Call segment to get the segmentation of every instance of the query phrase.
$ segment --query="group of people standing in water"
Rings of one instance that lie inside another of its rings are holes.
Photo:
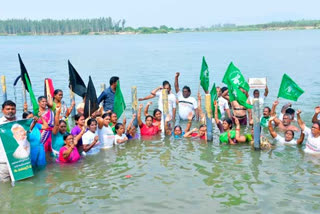
[[[88,118],[84,117],[84,102],[75,106],[74,101],[69,108],[63,101],[63,90],[55,89],[53,97],[49,94],[38,98],[39,112],[37,116],[29,111],[26,102],[24,106],[23,119],[34,118],[27,134],[31,149],[30,156],[33,167],[46,167],[46,153],[50,153],[58,163],[75,163],[83,156],[96,154],[102,149],[108,149],[116,145],[123,144],[131,140],[158,135],[162,132],[166,136],[170,136],[175,139],[184,138],[197,138],[207,143],[207,127],[205,123],[205,116],[201,107],[201,95],[199,91],[197,98],[192,97],[190,87],[184,86],[181,91],[179,84],[180,73],[176,73],[174,82],[175,94],[171,91],[171,84],[164,80],[162,86],[156,88],[148,95],[138,100],[141,101],[148,100],[158,96],[158,108],[153,110],[153,114],[149,115],[150,100],[143,109],[142,102],[139,106],[137,113],[132,115],[132,119],[127,125],[125,116],[122,122],[118,121],[118,116],[113,110],[118,77],[111,77],[109,87],[102,92],[98,99],[98,104],[102,103],[101,107]],[[259,90],[254,90],[252,98],[243,90],[247,97],[247,103],[251,103],[257,99],[263,112],[260,122],[262,130],[268,130],[272,138],[277,142],[283,144],[302,144],[306,138],[305,152],[320,154],[320,107],[316,107],[311,129],[307,127],[300,117],[302,111],[293,109],[290,103],[282,107],[281,114],[277,117],[276,110],[278,99],[274,102],[272,108],[264,106],[264,98],[268,96],[268,87],[261,98]],[[219,140],[221,144],[230,144],[249,143],[253,141],[253,135],[250,131],[244,134],[241,126],[253,125],[251,109],[247,109],[235,100],[230,103],[227,87],[217,87],[218,100],[214,102],[214,116],[213,121],[220,133]],[[0,120],[0,124],[14,121],[18,119],[16,115],[16,104],[8,99],[2,105],[2,116]],[[6,164],[3,146],[0,140],[0,180],[5,181],[10,178]],[[162,92],[165,88],[168,93],[168,113],[164,119],[162,115],[163,109]],[[74,107],[78,113],[73,116],[75,124],[72,128],[69,118]],[[192,128],[193,121],[200,121],[200,128]],[[300,136],[296,141],[294,136],[300,132]],[[294,121],[298,122],[299,128],[293,125]],[[180,121],[180,125],[173,121]],[[184,130],[181,125],[185,125]]]

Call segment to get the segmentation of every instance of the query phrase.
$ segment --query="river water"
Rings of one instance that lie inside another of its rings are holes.
[[[268,151],[254,151],[249,145],[231,146],[219,146],[216,136],[213,143],[203,144],[196,140],[175,140],[162,137],[151,141],[142,140],[130,142],[122,146],[103,151],[94,156],[86,157],[76,164],[63,166],[50,162],[45,170],[36,171],[35,177],[17,182],[14,188],[8,183],[0,184],[0,211],[16,213],[57,213],[61,212],[70,213],[104,213],[108,211],[114,213],[197,213],[219,212],[224,213],[318,213],[320,209],[320,158],[304,154],[303,147],[289,146],[280,146]],[[143,35],[73,36],[0,37],[0,75],[7,75],[8,99],[17,100],[19,115],[22,110],[22,100],[21,83],[13,90],[13,80],[20,74],[17,53],[20,53],[28,70],[36,96],[43,94],[43,82],[45,77],[52,78],[55,87],[65,91],[65,100],[68,104],[68,58],[86,82],[91,74],[99,95],[101,82],[108,84],[110,76],[115,75],[120,77],[122,90],[128,107],[126,114],[130,119],[131,86],[135,85],[138,89],[138,97],[146,96],[164,80],[169,80],[173,86],[175,72],[181,72],[180,86],[190,85],[193,97],[198,89],[202,55],[206,57],[210,72],[210,81],[220,85],[226,69],[231,60],[241,70],[245,77],[267,77],[270,92],[265,104],[271,106],[277,95],[282,76],[285,72],[306,91],[292,107],[303,109],[302,117],[309,127],[315,106],[319,105],[320,85],[319,73],[320,63],[320,30],[304,31],[244,32],[188,33],[175,34]],[[155,98],[151,109],[158,106]],[[279,107],[288,101],[281,99]]]

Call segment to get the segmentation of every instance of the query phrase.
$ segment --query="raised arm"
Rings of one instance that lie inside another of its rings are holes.
[[[72,110],[75,106],[75,102],[76,101],[72,100],[71,106],[67,109],[66,116],[67,119],[68,117],[72,111]]]
[[[301,129],[301,133],[299,139],[297,140],[297,144],[302,144],[302,143],[304,140],[305,135],[303,131]]]
[[[150,95],[147,96],[143,98],[139,98],[138,101],[141,101],[150,99],[155,97],[158,90],[162,89],[162,86],[160,86],[151,91]]]
[[[84,127],[82,127],[81,132],[76,136],[74,136],[74,141],[75,141],[74,145],[77,145],[78,142],[82,137],[85,132],[86,128]]]
[[[141,119],[141,111],[143,107],[143,104],[140,104],[139,106],[137,118],[138,123],[139,127],[143,124],[142,120]]]
[[[203,116],[204,118],[204,114],[202,110],[201,103],[201,94],[202,93],[198,92],[198,108],[197,108],[195,113],[196,113],[197,120],[202,119]]]
[[[54,119],[54,129],[53,127],[52,132],[55,136],[58,132],[59,130],[59,123],[61,111],[61,108],[57,108],[56,111],[56,113]]]
[[[53,99],[50,93],[48,93],[47,96],[47,106],[50,108],[52,108],[53,104]]]
[[[170,136],[172,135],[172,131],[169,127],[168,123],[169,123],[170,120],[171,122],[171,118],[170,114],[168,114],[165,119],[165,124],[164,125],[165,131],[165,135]]]
[[[315,109],[315,114],[314,114],[312,119],[312,123],[316,123],[320,120],[318,120],[318,116],[320,112],[320,106],[317,106]]]
[[[301,114],[301,110],[297,110],[296,115],[297,113],[297,121],[302,131],[304,131],[305,127],[305,124],[302,120],[300,114]]]
[[[264,97],[267,97],[269,92],[268,90],[268,86],[266,84],[265,92],[264,93]]]
[[[199,129],[196,128],[192,129],[192,130],[185,133],[184,136],[185,137],[187,138],[192,136],[192,133],[199,131],[197,130]]]
[[[229,97],[228,90],[225,90],[222,94],[221,96],[227,100],[228,101],[230,101]]]
[[[190,132],[190,129],[192,125],[193,114],[191,111],[188,115],[188,121],[185,131],[186,134],[189,130]]]
[[[98,136],[95,136],[93,142],[92,142],[89,144],[83,144],[83,149],[86,153],[87,152],[93,147],[94,147],[94,146],[98,141],[99,140]]]
[[[242,143],[246,142],[246,138],[245,136],[241,136],[240,133],[240,124],[238,118],[234,117],[233,116],[236,126],[236,140],[238,143]],[[233,140],[232,143],[229,144],[234,144]],[[229,139],[229,135],[228,133],[228,137]]]
[[[136,117],[136,114],[133,114],[132,117],[131,121],[130,121],[126,130],[126,133],[129,133],[130,130]]]
[[[149,107],[152,103],[150,100],[146,105],[146,106],[144,110],[144,115],[146,116],[150,115],[148,113]]]
[[[269,120],[268,125],[269,132],[272,137],[275,138],[277,137],[277,134],[274,130],[272,124],[272,120],[273,122],[275,118],[273,117],[272,116]]]
[[[270,112],[271,116],[276,116],[276,108],[279,103],[279,101],[277,100],[275,100],[272,106],[271,113]]]
[[[178,93],[180,91],[179,86],[179,77],[180,73],[178,72],[176,72],[175,76],[175,80],[174,84],[176,93]]]

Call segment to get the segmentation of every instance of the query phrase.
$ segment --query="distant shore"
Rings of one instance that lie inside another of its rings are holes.
[[[56,20],[46,19],[38,21],[34,20],[0,20],[0,36],[49,36],[72,35],[124,35],[147,34],[164,34],[171,33],[194,32],[228,32],[251,31],[274,31],[297,30],[315,30],[320,29],[320,20],[303,20],[295,21],[273,22],[264,24],[248,25],[222,24],[214,25],[210,27],[188,28],[175,28],[162,25],[158,27],[142,27],[134,28],[125,26],[125,20],[114,21],[110,17],[108,18],[69,20]]]

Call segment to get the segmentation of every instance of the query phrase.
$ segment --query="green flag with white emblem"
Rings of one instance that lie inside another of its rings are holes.
[[[249,91],[250,88],[248,83],[247,82],[239,69],[231,62],[229,65],[227,70],[223,78],[222,82],[228,85],[228,86],[232,84],[242,88],[247,91]]]
[[[247,102],[247,98],[246,94],[241,91],[237,86],[233,84],[229,84],[231,85],[228,85],[228,89],[230,102],[235,101],[235,100],[241,105],[248,109],[252,109],[252,105],[248,104]]]
[[[208,91],[209,85],[209,73],[208,66],[206,62],[204,57],[203,56],[201,69],[200,76],[200,84],[204,90],[204,91]]]
[[[289,100],[297,101],[297,100],[304,92],[304,90],[299,87],[287,74],[284,74],[282,78],[282,81],[279,89],[278,96]]]

